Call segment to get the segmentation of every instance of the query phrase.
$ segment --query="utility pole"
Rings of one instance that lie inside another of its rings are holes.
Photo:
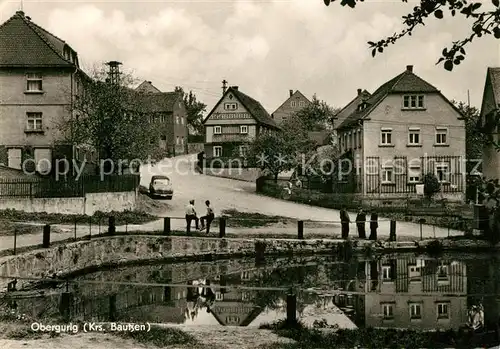
[[[225,78],[222,82],[222,87],[223,93],[224,95],[227,89],[227,87],[228,81],[225,80]]]

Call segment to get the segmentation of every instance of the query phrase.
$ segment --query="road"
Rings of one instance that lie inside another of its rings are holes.
[[[184,217],[184,207],[190,199],[194,199],[198,212],[204,213],[204,200],[210,200],[216,213],[226,209],[235,209],[242,212],[253,212],[271,215],[277,215],[302,220],[325,221],[335,222],[339,220],[339,210],[316,207],[273,198],[255,194],[255,183],[203,175],[194,171],[196,159],[196,155],[188,155],[165,160],[153,167],[148,166],[141,169],[141,184],[147,186],[152,175],[159,174],[165,174],[171,177],[175,191],[173,200],[168,203],[168,207],[165,211],[164,216]],[[424,237],[445,237],[449,235],[461,235],[462,232],[426,225],[424,225],[422,231]],[[406,222],[397,222],[397,233],[400,235],[420,237],[420,225]],[[390,227],[390,221],[380,218],[379,226],[380,236],[388,235]],[[331,223],[329,231],[340,231],[340,223]],[[351,220],[354,220],[356,213],[350,212]],[[278,232],[283,229],[276,227]],[[184,223],[179,220],[179,225]]]
[[[194,199],[198,213],[204,213],[204,201],[208,199],[212,202],[216,215],[227,209],[235,209],[242,212],[251,212],[288,217],[299,220],[304,220],[304,232],[305,236],[313,234],[322,238],[336,238],[340,237],[339,211],[311,206],[255,194],[255,183],[203,175],[196,172],[193,168],[197,157],[190,155],[165,160],[154,166],[146,166],[141,169],[141,184],[147,187],[152,176],[156,174],[164,174],[171,177],[175,191],[172,201],[162,201],[162,205],[155,208],[155,214],[161,217],[172,217],[171,227],[175,230],[185,229],[184,210],[189,200]],[[296,226],[292,224],[277,224],[255,228],[233,228],[228,220],[227,233],[247,237],[272,233],[278,235],[296,235]],[[90,233],[94,235],[104,231],[107,227],[101,227],[84,225],[75,227],[71,225],[53,225],[51,240],[55,241],[84,236]],[[397,237],[406,240],[414,238],[420,239],[420,225],[406,222],[397,222]],[[427,225],[423,225],[422,230],[423,238],[443,237],[464,234],[461,232]],[[163,218],[149,223],[138,225],[119,226],[116,231],[161,231],[163,227]],[[17,248],[41,244],[42,223],[40,227],[40,234],[26,234],[18,236],[16,242]],[[390,221],[381,217],[379,221],[378,235],[384,238],[389,235],[390,227]],[[14,236],[0,236],[0,250],[13,248],[14,243]],[[351,231],[350,236],[357,236],[355,224],[351,224]],[[355,213],[350,212],[351,220],[355,219]],[[324,222],[321,224],[307,221]]]

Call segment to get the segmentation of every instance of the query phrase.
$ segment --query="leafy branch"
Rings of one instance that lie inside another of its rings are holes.
[[[474,20],[471,26],[471,34],[467,37],[461,40],[453,41],[451,47],[444,48],[441,56],[436,64],[444,63],[443,65],[446,70],[451,71],[465,59],[466,52],[465,47],[475,39],[480,38],[486,35],[493,35],[496,39],[500,39],[500,0],[490,0],[495,9],[482,11],[481,9],[483,4],[480,2],[470,2],[466,0],[421,0],[419,5],[414,7],[412,12],[402,17],[404,24],[406,28],[392,35],[378,41],[369,41],[368,44],[373,57],[378,53],[383,53],[385,48],[406,36],[411,36],[414,30],[419,26],[425,26],[425,21],[429,19],[432,15],[437,19],[443,19],[446,13],[452,17],[461,16],[465,18]],[[341,0],[341,5],[354,8],[358,2],[363,2],[363,0]],[[326,6],[337,0],[324,0]],[[408,0],[401,0],[403,2],[407,4]]]

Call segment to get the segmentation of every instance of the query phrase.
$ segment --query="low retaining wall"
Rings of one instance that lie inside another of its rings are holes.
[[[204,168],[204,174],[211,176],[234,179],[243,181],[254,182],[262,175],[262,171],[260,169],[252,168],[238,168]]]
[[[56,275],[60,277],[76,273],[85,269],[91,270],[103,267],[158,261],[164,261],[188,257],[201,258],[208,256],[228,257],[233,256],[250,256],[254,254],[262,240],[232,239],[204,238],[175,237],[132,235],[124,235],[76,242],[33,251],[21,255],[4,257],[0,259],[0,275],[10,275],[20,277],[47,278]],[[341,242],[340,240],[265,240],[265,254],[301,254],[326,253]],[[0,288],[5,288],[9,280],[1,279]],[[18,285],[23,284],[20,279]]]
[[[92,215],[97,211],[105,212],[135,210],[137,196],[135,191],[131,192],[121,192],[89,193],[84,196],[86,197],[66,198],[0,198],[0,210],[5,209],[14,209],[31,213],[38,212],[69,214],[80,214]]]

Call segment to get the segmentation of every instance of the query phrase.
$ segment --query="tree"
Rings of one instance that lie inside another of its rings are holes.
[[[425,197],[429,200],[436,194],[440,191],[441,187],[441,186],[437,177],[432,173],[428,173],[424,175],[423,179],[424,189],[424,193]]]
[[[484,142],[484,138],[478,127],[478,123],[480,122],[480,113],[478,109],[463,102],[451,101],[461,112],[465,116],[466,139],[466,157],[468,161],[467,164],[467,173],[471,173],[471,171],[475,169],[477,162],[476,160],[481,160]],[[477,170],[480,171],[479,167]]]
[[[184,102],[187,110],[187,121],[194,134],[203,134],[204,129],[202,124],[203,118],[203,114],[206,110],[206,104],[203,103],[197,100],[195,94],[191,91],[188,93],[184,92],[182,87],[177,86],[174,91],[177,92],[182,93]]]
[[[304,107],[295,113],[294,116],[303,123],[303,127],[309,131],[313,131],[332,130],[334,117],[339,110],[330,106],[324,101],[318,99],[316,95],[313,95],[312,101]]]
[[[378,53],[382,53],[390,44],[394,44],[400,39],[406,36],[411,36],[414,30],[419,26],[424,26],[426,21],[432,16],[437,19],[443,19],[445,15],[454,16],[461,16],[465,19],[473,19],[471,29],[468,36],[463,39],[452,42],[451,47],[443,49],[442,55],[436,64],[444,62],[443,66],[446,70],[451,71],[465,59],[466,52],[465,47],[475,39],[491,35],[500,40],[500,0],[490,0],[493,7],[491,10],[483,10],[481,2],[472,2],[465,0],[421,0],[420,5],[414,6],[412,11],[403,17],[403,23],[406,28],[399,32],[378,41],[369,41],[368,44],[373,57]],[[358,2],[363,2],[363,0],[340,0],[341,5],[355,8]],[[326,6],[337,0],[324,0]],[[409,0],[400,0],[405,3]]]
[[[79,94],[75,97],[72,109],[72,118],[64,120],[60,127],[64,132],[67,139],[71,144],[77,144],[90,147],[97,150],[101,160],[107,160],[106,165],[113,163],[114,170],[117,170],[120,162],[124,165],[134,159],[143,160],[155,152],[159,135],[156,126],[145,121],[149,116],[146,103],[139,93],[130,88],[134,81],[132,75],[122,74],[117,84],[107,80],[107,73],[103,70],[94,70],[90,78],[82,80],[82,88]]]

